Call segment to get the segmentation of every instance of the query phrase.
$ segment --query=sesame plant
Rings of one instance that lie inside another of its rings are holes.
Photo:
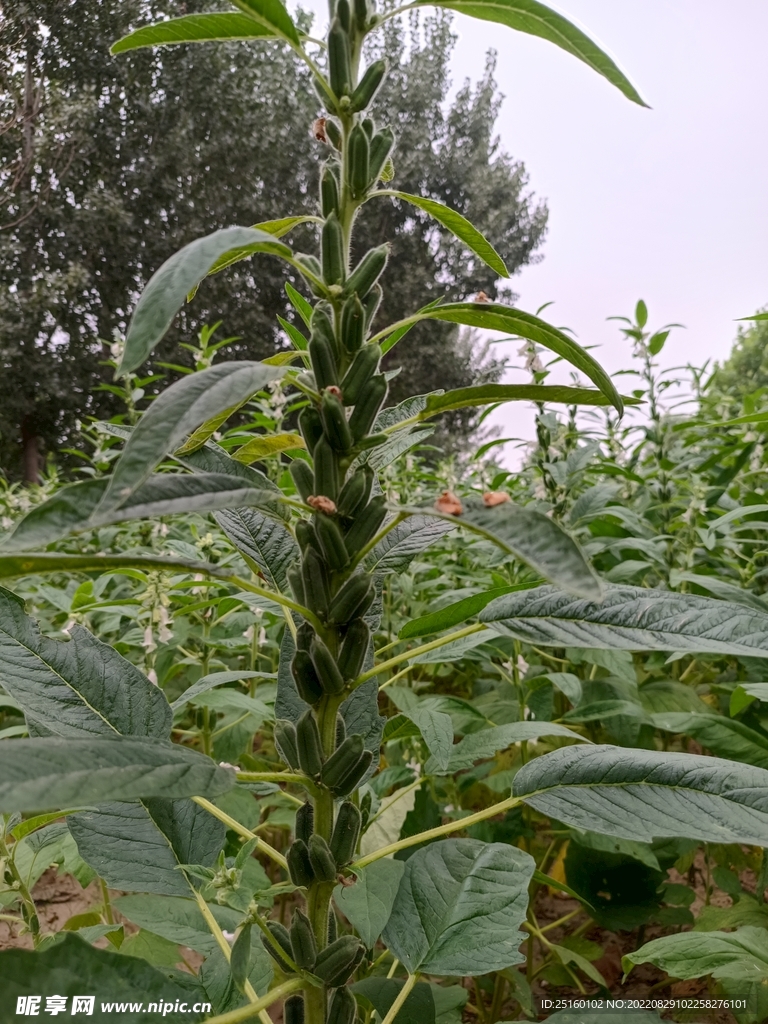
[[[654,837],[768,846],[767,770],[735,760],[616,743],[531,710],[519,661],[522,648],[752,657],[768,643],[768,619],[737,605],[691,594],[605,583],[555,516],[509,499],[513,486],[458,495],[450,489],[406,505],[386,482],[387,467],[430,435],[430,420],[446,411],[513,400],[624,409],[611,379],[587,351],[538,317],[486,299],[432,304],[395,324],[377,320],[388,255],[387,241],[364,253],[355,246],[355,215],[367,202],[409,202],[432,216],[503,277],[507,270],[489,242],[458,213],[434,201],[396,191],[397,144],[390,126],[374,123],[367,110],[388,69],[382,61],[366,62],[366,40],[386,21],[422,4],[378,11],[366,0],[336,0],[323,42],[302,34],[278,0],[237,0],[236,11],[194,14],[138,29],[114,45],[115,54],[140,46],[230,40],[289,45],[310,69],[323,109],[313,129],[318,148],[318,211],[250,227],[228,227],[189,244],[155,272],[135,307],[118,369],[135,400],[136,375],[183,306],[210,274],[260,254],[285,262],[295,319],[284,324],[292,348],[262,362],[218,362],[208,334],[197,370],[167,387],[142,415],[105,426],[104,471],[60,489],[24,517],[1,547],[0,566],[5,577],[86,576],[67,609],[108,615],[121,601],[142,624],[145,656],[139,667],[118,635],[107,645],[74,618],[65,644],[43,635],[14,591],[0,590],[0,684],[25,723],[0,743],[2,913],[36,948],[0,952],[7,1006],[37,993],[137,1000],[122,1020],[156,1020],[146,1004],[156,998],[167,1020],[268,1021],[277,1003],[287,1024],[349,1024],[375,1013],[383,1024],[446,1013],[445,979],[498,976],[484,1019],[498,1020],[508,987],[521,1007],[519,964],[533,977],[535,949],[555,949],[528,907],[537,885],[561,886],[533,843],[481,839],[471,830],[511,813],[637,844]],[[387,407],[388,379],[380,360],[418,323],[432,320],[510,333],[565,360],[595,386],[486,385],[421,396]],[[495,550],[515,576],[411,619],[379,645],[391,577],[459,531],[469,549]],[[459,739],[447,708],[397,684],[414,664],[450,664],[491,640],[498,645],[519,712],[499,726],[486,718]],[[498,801],[403,834],[397,804],[427,779],[449,779],[507,747],[521,751],[523,761]],[[585,62],[635,102],[643,102],[616,65],[569,21],[534,0],[452,0],[441,6],[545,38]],[[32,863],[58,861],[83,880],[99,878],[100,910],[58,935],[43,929],[31,891]],[[146,553],[153,520],[214,515],[217,535],[174,540],[162,553]],[[404,766],[380,758],[400,736],[426,751],[423,777],[402,786]],[[152,658],[174,600],[200,631]],[[284,240],[299,223],[317,226],[318,255],[297,252]],[[160,682],[182,664],[195,666],[198,677],[171,702]],[[239,651],[249,622],[247,664],[221,670],[226,650]],[[201,955],[179,971],[179,944]],[[143,930],[126,938],[116,912]],[[226,421],[237,414],[245,419],[219,443]]]

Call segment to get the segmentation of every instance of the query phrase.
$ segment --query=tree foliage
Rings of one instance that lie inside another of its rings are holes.
[[[311,127],[320,110],[303,64],[276,42],[172,47],[110,57],[109,45],[131,27],[152,20],[211,8],[200,0],[180,5],[170,0],[107,0],[84,17],[84,0],[12,0],[3,5],[2,120],[8,128],[0,138],[0,185],[4,201],[0,225],[0,358],[7,397],[0,412],[0,464],[11,477],[37,478],[44,453],[76,443],[78,421],[117,412],[116,397],[96,385],[111,385],[110,346],[125,330],[132,303],[151,273],[176,249],[218,227],[267,221],[285,213],[306,214],[316,201],[318,148]],[[401,189],[429,194],[470,215],[495,243],[512,271],[529,261],[543,238],[547,210],[529,194],[524,167],[499,151],[492,131],[499,105],[490,64],[474,92],[468,83],[445,109],[451,50],[450,15],[433,15],[411,34],[391,26],[379,47],[396,70],[380,97],[402,139],[395,184]],[[262,358],[286,344],[274,317],[288,313],[281,270],[273,259],[262,257],[235,266],[206,282],[158,351],[160,361],[189,364],[178,345],[193,340],[202,325],[223,320],[223,331],[238,338],[229,349],[231,357]],[[383,229],[394,239],[395,253],[387,276],[393,298],[383,313],[395,317],[429,292],[431,268],[437,257],[443,286],[450,297],[466,297],[481,289],[493,295],[495,278],[426,216],[382,202],[361,230],[361,244]],[[434,324],[421,329],[398,386],[404,392],[465,385],[498,372],[471,346],[459,343],[456,328]],[[313,235],[306,227],[291,235],[296,248],[308,249]],[[297,87],[286,96],[283,86],[290,79]],[[453,424],[468,428],[471,415]]]

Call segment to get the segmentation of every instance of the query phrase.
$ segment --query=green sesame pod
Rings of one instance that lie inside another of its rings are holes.
[[[347,279],[344,289],[344,295],[348,296],[357,293],[362,301],[373,287],[384,270],[387,262],[389,251],[389,247],[386,243],[368,251],[363,257],[355,269]]]
[[[283,1024],[304,1024],[305,1016],[304,996],[299,994],[294,994],[287,998],[284,1003],[283,1010]],[[345,1018],[337,1023],[340,1024],[354,1024],[353,1020],[348,1020]],[[339,991],[347,991],[345,990],[336,990]]]
[[[325,840],[315,832],[310,838],[308,846],[310,861],[315,877],[320,882],[334,882],[338,872],[336,863]]]
[[[319,514],[316,519],[315,527],[325,559],[332,570],[338,571],[344,569],[349,562],[349,557],[341,530],[335,521],[329,516]]]
[[[339,868],[345,866],[353,860],[361,827],[361,814],[358,808],[350,801],[344,801],[339,808],[330,843],[330,850]]]
[[[318,410],[313,406],[307,406],[301,412],[299,416],[298,422],[301,433],[310,454],[313,453],[316,444],[323,432],[322,422]]]
[[[303,276],[313,295],[317,297],[322,298],[327,295],[327,290],[322,283],[322,268],[319,260],[311,254],[295,253],[295,259],[300,271],[304,272]]]
[[[359,733],[347,737],[325,763],[322,774],[322,783],[331,789],[341,781],[348,771],[356,765],[364,751],[364,743],[363,738]]]
[[[350,62],[349,38],[339,18],[335,17],[332,21],[328,36],[328,55],[330,86],[337,97],[348,95],[351,90],[351,84],[352,80]]]
[[[324,691],[308,651],[297,650],[291,662],[291,670],[299,695],[304,702],[312,706],[317,705],[324,695]]]
[[[289,471],[297,491],[304,502],[313,494],[314,482],[314,477],[312,469],[306,461],[302,458],[298,458],[293,460],[289,468]]]
[[[395,137],[391,128],[386,127],[372,137],[370,148],[370,160],[369,167],[372,184],[377,181],[385,167],[395,143]]]
[[[343,346],[350,355],[357,353],[364,343],[366,330],[366,318],[365,309],[358,296],[354,293],[345,303],[342,310],[340,327]]]
[[[339,128],[335,121],[327,119],[325,123],[325,132],[328,139],[332,146],[337,150],[341,150],[342,144],[342,136]],[[328,99],[325,96],[323,102]]]
[[[387,395],[388,386],[385,374],[377,374],[370,378],[361,390],[354,408],[349,420],[349,426],[353,437],[356,442],[368,434],[375,421]]]
[[[358,938],[350,935],[343,935],[319,953],[315,965],[313,973],[331,988],[339,988],[345,985],[356,969],[365,953],[365,948]]]
[[[348,987],[343,986],[334,989],[330,1002],[327,1019],[327,1024],[355,1024],[357,1013],[357,1004],[354,996]],[[285,1019],[285,1024],[291,1023]]]
[[[335,12],[339,19],[345,32],[349,32],[351,25],[351,13],[349,0],[337,0]]]
[[[383,297],[383,291],[380,285],[376,284],[370,291],[362,303],[365,311],[365,325],[367,331],[370,328]]]
[[[338,932],[336,916],[332,906],[330,907],[328,918],[328,926],[327,943],[330,944],[336,940],[338,936]]]
[[[368,117],[361,122],[363,129],[366,133],[370,142],[375,132],[375,123],[372,118]]]
[[[289,875],[294,885],[308,887],[314,880],[314,875],[309,857],[307,844],[302,840],[295,840],[289,848],[286,854],[286,858]],[[288,941],[287,953],[291,954],[290,941],[287,930],[282,928]]]
[[[313,524],[308,521],[302,519],[297,522],[295,527],[297,540],[303,553],[308,547],[312,547],[320,554],[319,544],[314,529]]]
[[[365,110],[369,105],[382,82],[387,69],[386,60],[376,60],[367,69],[351,97],[350,110],[354,112]]]
[[[296,641],[296,649],[308,652],[310,648],[311,642],[316,632],[309,622],[303,621],[297,630]]]
[[[351,556],[355,555],[376,535],[386,516],[386,499],[382,494],[372,498],[364,510],[358,513],[354,521],[345,535],[345,543]],[[334,606],[339,595],[336,596]]]
[[[332,321],[333,310],[329,303],[325,302],[318,302],[314,308],[310,320],[310,332],[319,333],[323,335],[328,341],[332,350],[336,353],[338,347],[335,333]]]
[[[295,600],[304,606],[305,602],[305,594],[301,570],[297,567],[289,570],[286,575],[292,591]]]
[[[312,547],[305,551],[302,564],[302,576],[304,587],[306,605],[314,612],[322,617],[327,616],[330,598],[327,571],[325,565],[319,554]]]
[[[362,795],[360,802],[360,807],[362,818],[362,828],[366,829],[371,816],[372,806],[372,795],[371,791],[367,791]]]
[[[299,765],[296,731],[294,724],[287,720],[277,720],[274,729],[274,739],[277,750],[283,761],[290,767],[296,769]]]
[[[312,368],[317,386],[320,390],[338,384],[338,375],[335,355],[330,343],[326,337],[319,333],[313,332],[308,347]]]
[[[334,658],[328,648],[319,637],[315,637],[312,642],[310,654],[316,672],[325,693],[333,695],[338,695],[344,691],[344,681],[339,671]],[[301,753],[299,736],[299,755]]]
[[[357,618],[349,624],[337,661],[339,671],[346,682],[356,679],[362,668],[368,648],[370,637],[370,629],[362,619]]]
[[[306,801],[296,813],[295,824],[295,838],[307,843],[314,830],[314,809],[311,802]]]
[[[353,0],[354,4],[354,11],[355,21],[358,29],[362,31],[366,28],[371,12],[369,5],[368,0]]]
[[[337,748],[346,739],[346,724],[343,716],[339,713],[337,713],[336,721],[335,740],[334,748]]]
[[[343,625],[363,615],[372,602],[375,592],[370,577],[364,573],[358,573],[350,578],[343,586],[332,600],[328,613],[329,621],[334,624]]]
[[[343,379],[341,385],[342,394],[345,405],[355,405],[362,391],[377,370],[382,356],[382,350],[378,344],[367,344],[361,348]]]
[[[335,786],[328,786],[335,797],[343,797],[348,795],[358,786],[368,770],[373,760],[373,753],[369,750],[365,750],[358,761],[340,780]]]
[[[289,934],[293,958],[299,969],[312,971],[317,954],[317,947],[314,934],[310,920],[301,910],[297,909],[293,912]],[[312,836],[309,843],[310,852],[310,862],[312,857],[311,850]]]
[[[345,409],[338,397],[327,390],[323,392],[321,403],[321,415],[326,435],[332,447],[338,451],[345,452],[352,446],[352,436],[347,419]]]
[[[369,498],[372,486],[374,474],[373,470],[367,464],[357,470],[348,478],[339,494],[337,505],[337,509],[340,515],[349,517],[354,515],[360,508],[366,504]]]
[[[369,182],[369,144],[368,137],[361,125],[357,124],[352,129],[349,139],[349,177],[353,195],[360,197],[365,195]]]
[[[274,921],[267,921],[267,927],[287,956],[292,959],[292,951],[289,934],[286,928],[278,922]],[[287,960],[282,959],[271,943],[269,943],[265,936],[262,936],[262,941],[266,949],[286,973],[294,973]]]
[[[299,763],[302,771],[310,777],[316,777],[320,775],[323,767],[323,758],[322,743],[316,719],[313,710],[309,709],[296,722],[296,734]]]
[[[330,166],[326,164],[321,176],[320,186],[321,210],[323,217],[327,217],[332,213],[338,214],[339,202],[339,187],[336,175]]]
[[[336,453],[324,435],[317,443],[314,453],[314,469],[315,495],[322,495],[335,501],[338,495],[339,485],[338,458]]]
[[[331,213],[325,220],[321,233],[321,262],[323,279],[327,285],[341,284],[346,276],[346,266],[344,240],[342,228],[336,213]]]

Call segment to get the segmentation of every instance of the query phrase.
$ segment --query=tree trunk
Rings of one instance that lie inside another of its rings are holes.
[[[39,436],[36,431],[30,417],[25,417],[21,427],[22,443],[23,479],[26,486],[39,485],[41,481],[41,457],[39,443]]]

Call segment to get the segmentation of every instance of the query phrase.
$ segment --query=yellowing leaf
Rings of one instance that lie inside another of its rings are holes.
[[[240,448],[232,455],[233,459],[239,462],[249,464],[256,461],[273,456],[292,449],[305,448],[304,440],[300,435],[293,433],[283,433],[275,435],[265,435],[256,437]]]

